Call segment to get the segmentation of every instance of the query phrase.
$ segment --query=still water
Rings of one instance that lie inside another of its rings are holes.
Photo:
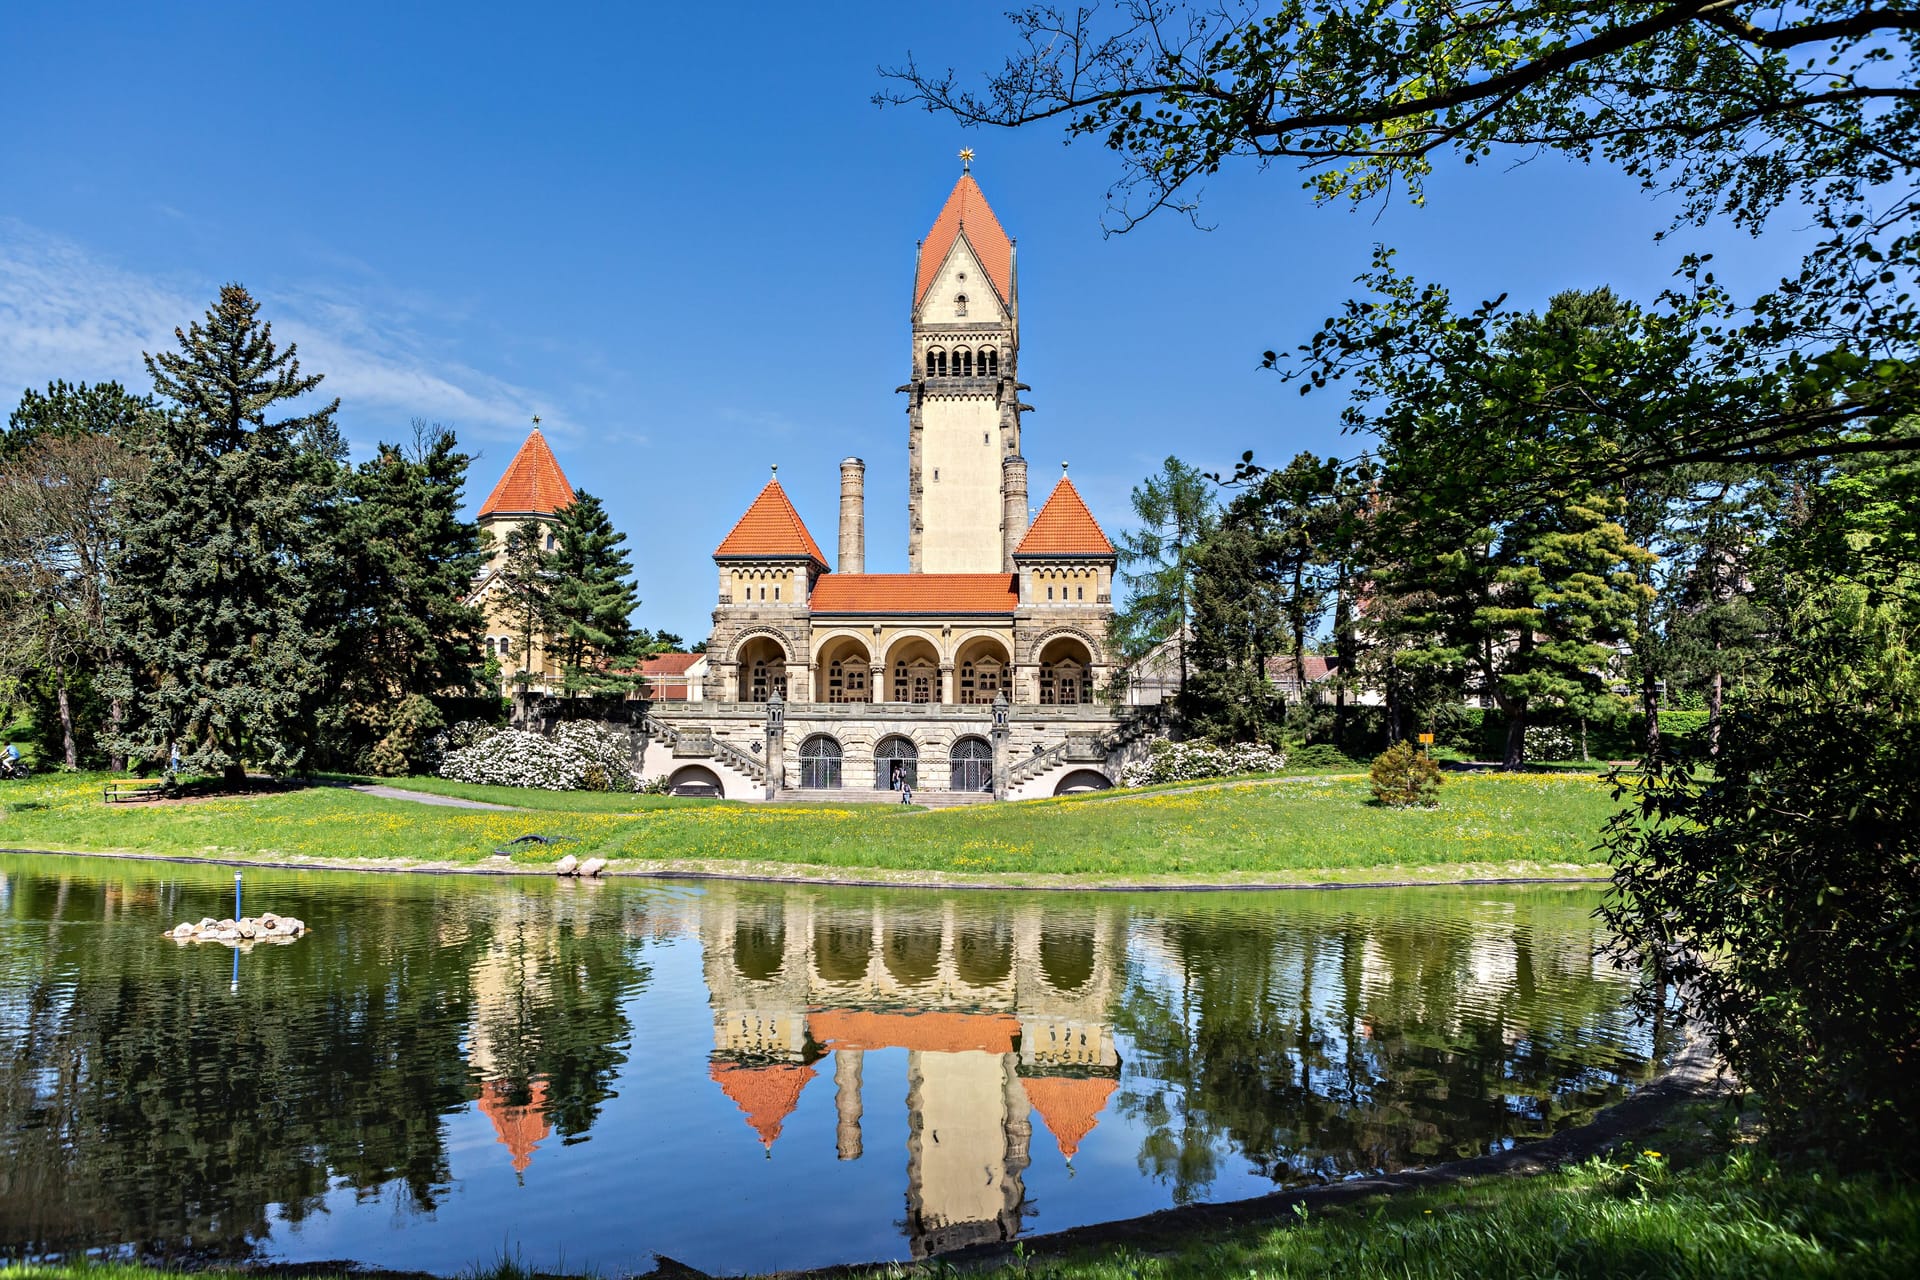
[[[104,1251],[143,1256],[353,1263],[451,1273],[510,1254],[538,1267],[644,1272],[659,1253],[707,1271],[738,1272],[898,1257],[1479,1153],[1576,1123],[1646,1074],[1656,1046],[1623,1008],[1629,978],[1598,957],[1591,889],[1519,888],[1272,894],[1037,895],[247,872],[246,910],[298,914],[310,936],[243,955],[162,938],[174,922],[231,914],[231,871],[160,864],[0,857],[0,1256]]]

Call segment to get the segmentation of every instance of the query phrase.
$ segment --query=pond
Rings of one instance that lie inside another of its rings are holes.
[[[247,871],[246,910],[298,914],[313,931],[300,941],[244,953],[162,937],[175,922],[232,914],[232,871],[217,867],[7,856],[0,872],[0,1256],[94,1254],[196,1261],[342,1262],[452,1274],[510,1255],[532,1266],[609,1274],[650,1270],[656,1253],[719,1274],[896,1258],[1481,1153],[1575,1124],[1647,1076],[1660,1048],[1624,1007],[1631,977],[1597,956],[1596,891],[1578,886],[1237,894],[1066,895]]]

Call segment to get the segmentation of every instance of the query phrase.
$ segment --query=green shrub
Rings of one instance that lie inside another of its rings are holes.
[[[439,709],[426,696],[415,694],[403,699],[389,717],[387,732],[370,753],[370,767],[377,776],[399,777],[422,771],[424,767],[427,743],[446,726]]]
[[[1293,748],[1287,754],[1288,767],[1311,768],[1343,768],[1352,766],[1357,763],[1336,745],[1328,742],[1319,742]]]
[[[1370,771],[1371,787],[1377,802],[1391,807],[1428,806],[1435,805],[1443,777],[1438,766],[1429,755],[1403,739],[1374,759]]]

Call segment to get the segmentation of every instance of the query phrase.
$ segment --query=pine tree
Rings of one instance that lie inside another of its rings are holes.
[[[1264,664],[1283,644],[1287,625],[1265,564],[1260,537],[1242,523],[1228,519],[1196,549],[1193,587],[1191,671],[1180,696],[1180,712],[1197,734],[1221,742],[1265,741],[1276,738],[1283,706],[1276,698]]]
[[[1139,659],[1159,643],[1178,636],[1181,685],[1188,677],[1188,634],[1191,629],[1196,550],[1216,525],[1217,510],[1209,481],[1198,470],[1170,455],[1157,473],[1132,490],[1131,505],[1141,527],[1123,533],[1116,553],[1129,594],[1125,607],[1114,614],[1111,631],[1117,648],[1130,662]]]
[[[573,500],[555,518],[556,548],[550,561],[553,577],[550,651],[560,662],[566,692],[591,694],[621,692],[636,687],[641,678],[614,669],[638,657],[631,617],[639,605],[624,535],[616,531],[600,500],[583,490],[576,490]]]
[[[130,756],[156,760],[178,743],[185,770],[222,772],[231,784],[243,784],[248,763],[280,773],[302,765],[312,737],[330,643],[325,599],[338,439],[332,420],[338,401],[287,418],[269,418],[269,412],[314,391],[322,377],[302,374],[292,343],[281,352],[245,288],[227,284],[203,320],[175,334],[179,350],[145,357],[156,392],[169,409],[147,448],[151,470],[128,494],[111,616],[123,663],[109,690],[123,697],[129,714],[121,739]]]
[[[347,746],[356,752],[388,729],[388,721],[409,696],[470,691],[480,661],[481,612],[466,602],[484,558],[479,527],[459,515],[462,492],[469,460],[450,431],[416,422],[411,448],[382,443],[374,456],[346,476],[346,500],[339,523],[340,564],[346,569],[341,636],[330,679],[335,705],[329,712],[348,734]]]

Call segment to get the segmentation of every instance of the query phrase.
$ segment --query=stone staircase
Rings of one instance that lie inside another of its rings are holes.
[[[899,804],[899,795],[895,791],[864,788],[819,789],[790,789],[779,791],[776,800],[786,803],[852,804]],[[914,789],[913,804],[933,808],[941,808],[993,802],[991,792],[964,792]]]

